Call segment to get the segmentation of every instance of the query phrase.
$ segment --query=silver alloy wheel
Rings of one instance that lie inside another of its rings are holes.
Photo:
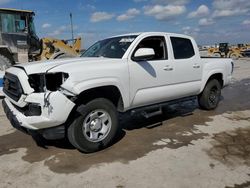
[[[110,116],[108,112],[106,111],[101,109],[97,109],[89,113],[84,120],[82,129],[83,133],[83,134],[88,141],[93,142],[97,142],[101,141],[106,138],[110,131],[112,125],[112,121]]]

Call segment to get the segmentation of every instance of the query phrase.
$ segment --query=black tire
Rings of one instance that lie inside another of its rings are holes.
[[[112,144],[112,143],[119,132],[121,130],[118,121],[118,113],[116,108],[111,101],[108,100],[104,98],[98,98],[91,101],[85,105],[82,109],[80,113],[80,116],[76,117],[72,124],[69,127],[67,133],[68,138],[70,143],[81,152],[88,153],[95,152],[103,149],[107,147]],[[104,137],[104,134],[98,133],[98,137],[96,141],[92,141],[89,139],[91,139],[89,135],[88,134],[99,132],[96,130],[91,130],[91,123],[97,119],[99,119],[97,121],[101,122],[100,125],[99,131],[102,130],[102,127],[107,126],[103,124],[105,124],[101,118],[95,118],[91,118],[91,114],[96,111],[100,110],[98,111],[103,111],[107,114],[104,115],[109,115],[110,120],[107,120],[108,124],[109,124],[111,120],[111,125],[108,132],[105,134],[106,136]],[[90,122],[88,124],[89,133],[86,132],[85,126],[84,126],[86,122]],[[103,136],[103,139],[99,141],[98,139],[101,139]]]
[[[217,52],[213,54],[213,57],[218,57],[218,58],[222,57],[221,53]]]
[[[218,105],[220,99],[221,93],[221,85],[217,79],[211,79],[213,80],[209,80],[205,87],[203,91],[198,97],[198,102],[201,109],[210,110],[211,110],[215,109]]]
[[[0,71],[4,71],[8,68],[12,66],[11,60],[5,56],[1,54],[0,55]]]
[[[240,59],[239,58],[239,56],[237,54],[233,53],[229,55],[230,58],[234,60]]]

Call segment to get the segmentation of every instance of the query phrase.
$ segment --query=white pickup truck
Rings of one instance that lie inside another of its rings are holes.
[[[3,91],[6,97],[3,101],[3,106],[9,120],[14,127],[31,134],[35,132],[40,134],[47,139],[58,139],[67,137],[72,145],[82,152],[94,152],[102,149],[110,145],[120,129],[118,118],[118,112],[134,111],[136,109],[149,109],[152,105],[160,107],[167,102],[172,102],[179,99],[197,96],[199,105],[203,109],[210,110],[216,108],[219,102],[222,88],[230,83],[233,70],[233,63],[231,59],[213,58],[201,58],[196,43],[193,38],[185,35],[157,32],[145,32],[117,36],[105,39],[97,42],[83,53],[81,58],[55,60],[45,63],[31,63],[15,65],[7,70],[4,79],[4,86]]]

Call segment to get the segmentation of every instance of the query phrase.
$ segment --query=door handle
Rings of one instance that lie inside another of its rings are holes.
[[[163,69],[166,71],[172,71],[173,69],[173,67],[171,67],[167,65],[167,67],[166,65]]]
[[[200,65],[195,64],[194,66],[193,64],[193,68],[200,68]]]

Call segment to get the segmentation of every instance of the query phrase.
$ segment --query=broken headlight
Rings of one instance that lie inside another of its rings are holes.
[[[54,72],[56,73],[51,73],[35,74],[29,75],[29,83],[31,87],[36,91],[34,92],[44,92],[45,90],[56,91],[60,88],[60,87],[66,80],[69,77],[67,73],[59,72]]]

